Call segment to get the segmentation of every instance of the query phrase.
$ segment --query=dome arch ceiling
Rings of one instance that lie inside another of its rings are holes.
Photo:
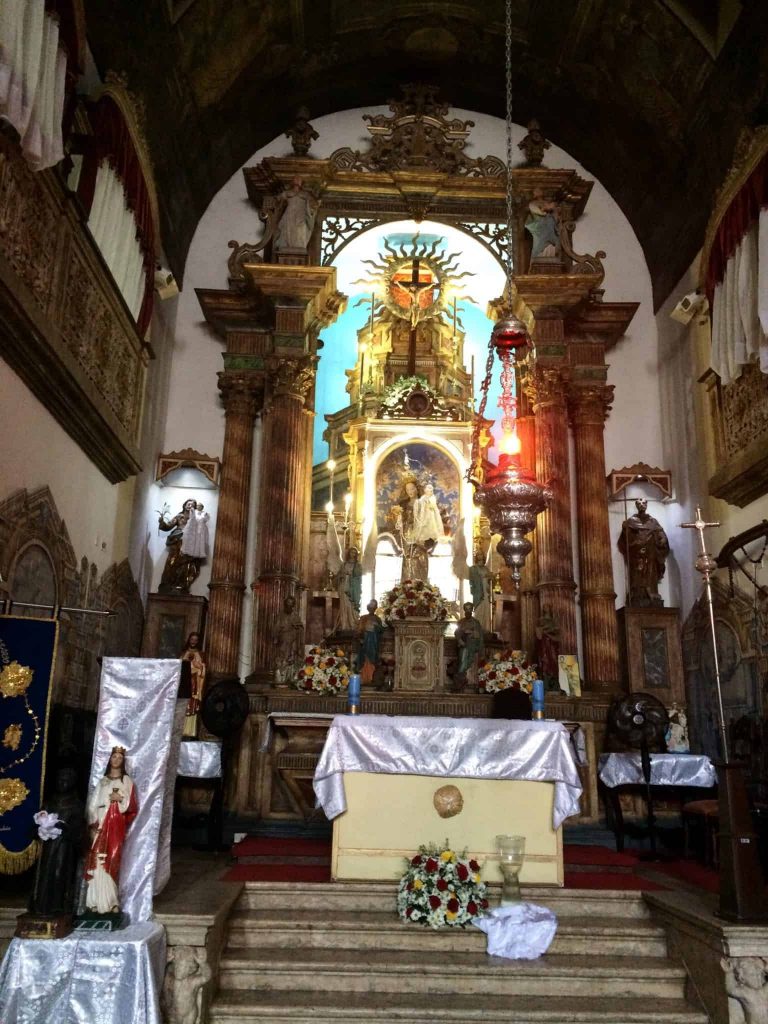
[[[215,194],[255,151],[285,132],[300,105],[307,105],[313,118],[347,109],[386,104],[406,81],[438,85],[442,97],[457,108],[503,117],[503,0],[227,0],[172,0],[142,4],[131,0],[85,0],[89,40],[99,71],[126,71],[131,89],[145,100],[148,136],[160,194],[164,249],[179,279],[196,223]],[[642,244],[652,277],[656,304],[661,303],[689,265],[700,247],[713,196],[728,169],[741,127],[768,120],[768,5],[744,0],[710,0],[706,25],[692,26],[689,0],[513,0],[515,121],[538,118],[546,134],[598,178],[622,208]],[[718,38],[708,46],[701,33],[715,30],[718,10],[724,19]]]

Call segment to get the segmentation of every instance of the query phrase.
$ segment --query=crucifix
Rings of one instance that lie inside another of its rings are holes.
[[[707,606],[712,646],[722,751],[722,761],[717,763],[718,777],[720,889],[718,916],[733,921],[765,921],[768,917],[768,908],[757,848],[757,840],[752,821],[744,776],[740,765],[729,760],[727,726],[724,711],[712,595],[711,575],[717,567],[717,561],[707,552],[703,530],[721,525],[716,522],[706,522],[703,518],[701,508],[697,506],[694,522],[681,524],[682,528],[694,529],[698,532],[700,550],[694,566],[702,575]]]
[[[419,321],[421,308],[420,303],[422,293],[434,288],[434,283],[431,272],[429,281],[425,284],[420,283],[420,259],[416,256],[412,262],[412,270],[411,279],[408,284],[404,284],[399,281],[395,281],[394,286],[400,289],[408,295],[411,329],[410,328],[408,363],[408,376],[414,376],[416,368],[416,328]]]

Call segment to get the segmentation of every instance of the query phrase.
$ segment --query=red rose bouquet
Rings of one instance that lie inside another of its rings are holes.
[[[347,688],[349,677],[349,667],[343,650],[316,646],[312,646],[305,656],[304,661],[296,676],[295,685],[300,691],[333,695]]]
[[[482,692],[493,693],[506,689],[518,689],[529,694],[532,692],[533,681],[537,678],[536,667],[527,660],[525,653],[521,651],[508,650],[503,652],[495,652],[492,658],[480,665],[478,672],[478,690]]]
[[[466,859],[466,851],[460,856],[450,849],[447,841],[442,847],[432,844],[420,847],[419,852],[407,864],[407,869],[399,884],[397,899],[398,914],[405,921],[412,921],[437,929],[444,926],[464,927],[487,910],[486,886],[480,877],[480,865],[473,859]]]

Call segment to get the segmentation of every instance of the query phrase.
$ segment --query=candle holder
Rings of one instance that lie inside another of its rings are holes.
[[[522,900],[519,879],[519,875],[523,865],[525,852],[525,836],[496,835],[496,845],[499,855],[499,864],[503,879],[501,902],[501,906],[514,905]]]

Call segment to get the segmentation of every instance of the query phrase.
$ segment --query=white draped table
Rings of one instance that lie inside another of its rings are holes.
[[[578,812],[582,789],[569,732],[561,723],[427,717],[363,715],[334,717],[313,779],[318,804],[334,823],[333,878],[397,878],[402,874],[404,857],[412,856],[421,844],[449,840],[453,845],[485,860],[496,858],[494,837],[501,833],[526,835],[526,861],[520,878],[530,883],[562,884],[562,821]],[[435,791],[446,785],[455,785],[464,799],[461,813],[449,818],[440,817],[433,802]]]
[[[141,922],[115,932],[76,932],[61,940],[13,939],[0,966],[0,1021],[4,1024],[153,1024],[161,1024],[160,997],[166,958],[165,931],[161,925],[151,922]]]

